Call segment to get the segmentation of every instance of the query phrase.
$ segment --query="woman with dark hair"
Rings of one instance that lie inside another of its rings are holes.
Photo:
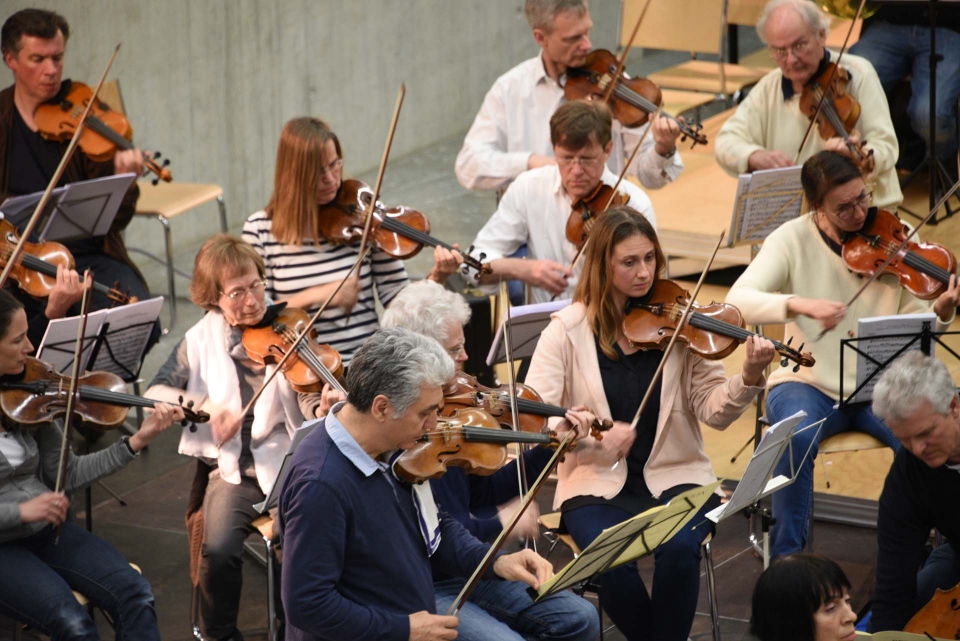
[[[584,436],[559,466],[554,508],[561,509],[563,523],[579,547],[586,547],[604,530],[669,500],[684,491],[717,481],[703,447],[700,421],[722,430],[747,409],[764,383],[763,370],[775,355],[771,342],[756,336],[747,341],[743,372],[728,378],[720,362],[701,359],[681,342],[675,345],[635,430],[630,426],[663,355],[663,350],[639,350],[623,335],[622,324],[629,299],[646,300],[666,264],[652,224],[634,209],[624,206],[610,209],[597,219],[585,251],[583,271],[571,305],[556,313],[540,337],[525,383],[536,389],[547,403],[564,407],[588,406],[600,416],[611,417],[615,424],[600,440]],[[720,504],[716,494],[689,523],[655,551],[656,567],[652,589],[649,593],[634,564],[626,564],[598,577],[604,609],[629,640],[686,641],[693,622],[699,590],[700,546],[711,529],[703,523],[705,512]]]
[[[726,300],[740,309],[747,324],[765,325],[787,323],[785,334],[814,354],[816,366],[797,370],[782,367],[771,375],[765,409],[771,425],[802,410],[807,414],[796,430],[826,418],[820,428],[798,433],[793,439],[792,460],[785,454],[775,472],[789,477],[795,469],[797,481],[773,494],[773,511],[776,522],[772,532],[772,555],[779,556],[801,551],[805,547],[813,490],[813,468],[820,440],[844,431],[857,430],[872,435],[895,450],[900,447],[896,438],[866,405],[847,405],[834,411],[842,387],[850,392],[856,388],[856,358],[846,358],[842,373],[839,340],[857,334],[859,318],[935,311],[939,317],[938,330],[945,330],[953,319],[960,295],[954,276],[947,290],[935,303],[919,300],[901,287],[895,276],[884,275],[871,282],[849,308],[845,306],[865,281],[848,269],[840,254],[845,235],[859,231],[876,216],[876,208],[869,208],[871,193],[856,164],[845,155],[824,150],[808,159],[802,167],[801,180],[811,212],[782,225],[765,240],[760,251],[731,289]]]
[[[852,641],[855,637],[856,615],[850,607],[850,583],[840,566],[828,558],[807,554],[793,554],[776,559],[757,581],[752,599],[751,633],[761,641]]]
[[[116,638],[148,641],[160,639],[151,585],[110,544],[68,520],[69,496],[51,490],[48,479],[57,479],[62,432],[60,420],[26,428],[4,415],[0,424],[0,606],[0,613],[28,624],[55,639],[99,639],[96,625],[84,606],[80,605],[71,590],[76,590],[110,614],[115,623]],[[183,409],[158,402],[137,433],[88,456],[70,456],[64,490],[73,492],[121,468],[138,456],[140,451],[175,420],[183,419]],[[27,336],[27,320],[23,305],[5,290],[0,290],[0,378],[16,379],[23,374],[27,357],[33,348]]]
[[[254,247],[264,262],[267,293],[273,299],[314,314],[332,293],[356,261],[359,251],[357,246],[332,244],[320,232],[321,209],[340,197],[343,180],[343,155],[339,139],[327,124],[318,118],[300,117],[288,121],[281,132],[276,161],[274,190],[267,207],[249,217],[243,227],[243,238]],[[380,250],[375,250],[346,282],[316,323],[319,342],[329,344],[341,354],[344,364],[348,366],[354,352],[378,327],[376,301],[386,306],[409,281],[403,263]],[[437,246],[434,251],[435,264],[428,278],[442,284],[463,260],[459,254]]]

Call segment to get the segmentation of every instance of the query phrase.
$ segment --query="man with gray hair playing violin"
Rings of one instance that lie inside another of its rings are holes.
[[[358,350],[347,374],[348,401],[337,404],[296,450],[281,488],[279,504],[281,537],[285,556],[281,593],[287,620],[287,639],[292,641],[381,639],[430,641],[457,638],[458,617],[436,614],[432,576],[432,567],[459,577],[471,574],[488,551],[489,547],[470,535],[461,524],[438,509],[427,484],[408,485],[396,479],[388,457],[393,451],[411,448],[437,428],[437,412],[443,400],[443,385],[455,374],[452,360],[436,341],[399,327],[379,330]],[[535,588],[554,574],[549,563],[529,549],[512,554],[499,553],[484,576],[522,582]]]
[[[943,362],[917,351],[911,351],[898,358],[881,377],[874,390],[872,407],[875,414],[883,419],[902,445],[887,476],[879,502],[877,578],[876,591],[872,604],[871,631],[902,630],[912,616],[933,597],[936,589],[949,590],[960,582],[960,558],[955,547],[960,540],[960,512],[957,508],[957,498],[960,494],[960,403],[955,382]],[[933,528],[949,540],[936,548],[924,562],[926,544]]]

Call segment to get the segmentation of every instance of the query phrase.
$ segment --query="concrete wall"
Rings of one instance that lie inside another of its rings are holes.
[[[170,159],[174,180],[216,183],[224,187],[229,218],[233,228],[266,203],[271,193],[276,146],[282,124],[295,115],[314,115],[327,119],[343,141],[347,172],[356,174],[378,166],[399,85],[404,80],[407,92],[391,154],[393,158],[466,132],[488,88],[498,75],[537,51],[523,14],[523,0],[168,0],[160,2],[139,0],[4,1],[0,3],[2,19],[21,8],[34,5],[59,11],[70,22],[72,34],[67,47],[64,75],[94,85],[117,42],[123,44],[110,76],[119,80],[137,145],[162,151]],[[211,205],[200,214],[187,215],[174,223],[175,242],[196,243],[217,230],[215,210]],[[615,37],[619,0],[593,0],[594,46],[612,47]],[[139,221],[128,229],[128,244],[160,248],[156,224]]]

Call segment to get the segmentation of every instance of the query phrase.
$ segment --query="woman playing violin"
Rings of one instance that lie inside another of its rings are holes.
[[[71,590],[78,590],[94,604],[108,612],[116,623],[117,639],[160,640],[151,586],[110,544],[67,519],[70,500],[66,494],[52,492],[45,479],[56,479],[62,433],[59,421],[28,429],[3,416],[0,426],[0,568],[0,613],[22,622],[55,639],[99,639],[97,627],[84,606],[80,605]],[[68,464],[65,490],[74,491],[121,468],[134,459],[147,444],[184,414],[181,408],[158,403],[134,437],[122,437],[116,444],[90,455],[72,456]],[[23,373],[27,355],[34,349],[27,337],[27,319],[22,305],[7,292],[0,290],[0,377],[15,377]]]
[[[657,350],[639,351],[628,342],[621,329],[628,300],[647,296],[666,264],[652,225],[633,209],[617,206],[600,217],[585,251],[583,273],[571,305],[557,313],[539,339],[525,383],[537,389],[546,403],[586,405],[614,419],[614,427],[599,440],[585,437],[558,468],[559,478],[554,506],[562,511],[564,524],[580,548],[587,546],[602,530],[667,501],[678,493],[716,480],[704,449],[698,420],[723,430],[746,409],[764,384],[763,371],[774,355],[773,344],[757,336],[748,338],[743,372],[727,378],[720,362],[704,360],[676,342],[635,430],[629,428],[664,353]],[[656,550],[656,569],[650,593],[633,565],[623,566],[598,577],[605,609],[628,639],[686,640],[693,622],[699,588],[700,545],[710,530],[701,525],[703,514],[720,503],[715,495],[681,532]]]
[[[65,94],[71,82],[61,80],[65,47],[70,31],[65,18],[53,12],[37,9],[25,9],[12,15],[3,25],[0,43],[5,63],[13,71],[14,85],[0,92],[0,202],[9,196],[43,191],[54,173],[66,148],[65,143],[44,139],[36,123],[35,114],[41,106]],[[134,215],[139,190],[135,181],[126,194],[109,232],[105,236],[70,241],[65,244],[75,259],[77,271],[82,274],[89,267],[97,280],[110,286],[117,282],[121,291],[143,300],[150,296],[145,281],[127,253],[121,234]],[[56,291],[45,301],[18,295],[24,303],[30,320],[30,337],[36,344],[42,337],[49,319],[64,317],[82,294],[78,275],[67,270],[62,278],[58,276]],[[60,185],[127,172],[142,173],[143,159],[139,149],[117,152],[112,161],[96,162],[78,151],[67,165]],[[115,304],[97,292],[92,298],[92,309],[102,309]],[[151,344],[160,337],[158,327]]]
[[[212,639],[240,639],[236,626],[242,578],[242,544],[252,529],[251,522],[260,515],[252,508],[270,492],[295,429],[316,412],[321,400],[318,394],[296,394],[281,375],[272,380],[249,413],[242,417],[240,413],[263,383],[267,368],[249,359],[241,343],[242,329],[259,323],[270,310],[265,299],[265,272],[262,260],[253,248],[234,236],[219,234],[206,241],[197,255],[190,289],[192,301],[209,312],[187,332],[153,380],[148,395],[157,398],[193,400],[212,416],[209,423],[196,424],[182,431],[179,452],[200,459],[188,516],[196,512],[202,497],[202,544],[199,571],[200,611],[204,635]]]
[[[343,156],[339,139],[323,120],[301,116],[287,122],[281,134],[277,155],[274,191],[265,209],[250,216],[243,226],[243,236],[262,257],[266,269],[267,293],[273,298],[313,314],[319,309],[354,264],[359,251],[356,246],[334,245],[321,235],[319,217],[324,215],[322,208],[338,198],[342,182]],[[377,249],[345,284],[316,324],[319,342],[328,343],[341,354],[344,364],[348,365],[353,353],[377,328],[374,292],[384,306],[407,284],[408,278],[402,262]],[[435,265],[428,278],[442,283],[463,260],[461,254],[437,246],[434,253]]]
[[[795,372],[785,368],[772,374],[766,405],[767,417],[772,425],[802,409],[808,415],[798,428],[827,417],[802,469],[800,465],[814,436],[811,429],[794,437],[794,465],[798,472],[797,481],[773,495],[774,518],[772,553],[776,556],[801,551],[805,546],[813,486],[813,467],[820,439],[851,429],[869,433],[895,450],[900,446],[886,425],[866,407],[850,406],[834,411],[843,376],[843,389],[851,391],[856,387],[856,361],[848,357],[841,372],[839,340],[856,332],[859,318],[935,311],[939,318],[938,326],[942,331],[952,320],[960,295],[954,275],[947,289],[934,304],[919,300],[900,286],[895,276],[885,275],[870,283],[849,308],[844,307],[865,281],[847,267],[840,256],[843,234],[860,230],[871,216],[870,193],[857,165],[847,156],[824,150],[804,163],[801,176],[804,192],[813,211],[781,226],[766,239],[758,255],[731,289],[726,301],[740,308],[748,324],[787,323],[786,333],[798,344],[804,343],[817,359],[816,366]],[[779,464],[776,474],[789,473],[791,463],[786,458]]]

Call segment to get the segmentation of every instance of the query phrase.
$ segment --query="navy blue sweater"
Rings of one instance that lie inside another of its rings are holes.
[[[409,638],[409,614],[420,611],[435,612],[431,563],[437,570],[458,576],[469,575],[479,563],[488,548],[469,534],[457,521],[441,512],[441,543],[432,558],[427,556],[410,488],[378,471],[367,477],[339,449],[326,430],[324,420],[301,444],[290,461],[289,470],[281,488],[279,504],[281,538],[284,551],[282,597],[287,620],[286,638],[291,641],[379,639],[405,641]]]

